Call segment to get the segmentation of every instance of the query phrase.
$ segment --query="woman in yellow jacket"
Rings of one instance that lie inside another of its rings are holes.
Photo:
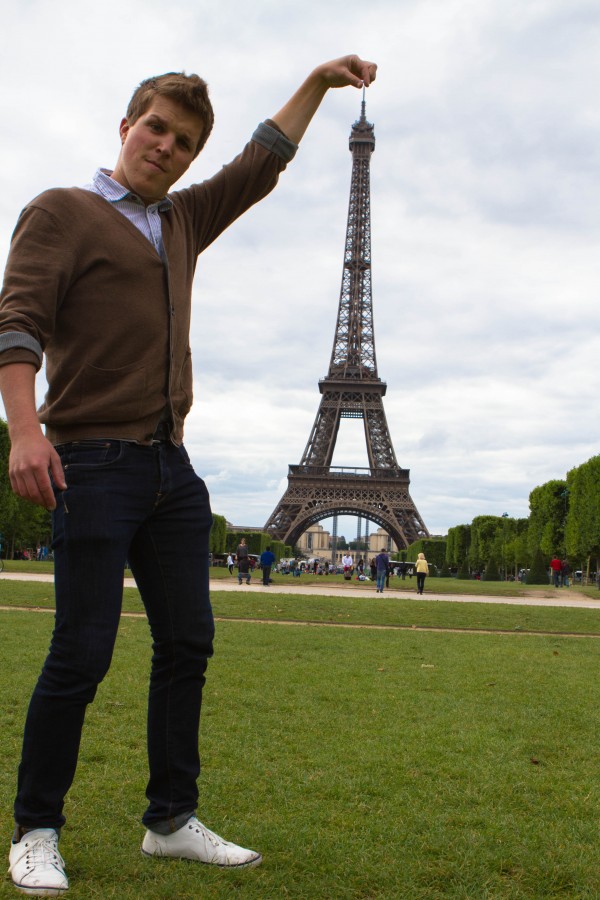
[[[425,578],[429,573],[428,564],[423,553],[419,553],[417,559],[416,565],[417,589],[417,593],[423,594]]]

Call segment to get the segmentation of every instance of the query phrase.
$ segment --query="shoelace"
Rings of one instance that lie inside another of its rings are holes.
[[[26,857],[26,864],[29,869],[33,869],[38,866],[57,865],[64,869],[64,862],[58,850],[57,843],[57,838],[39,838],[32,840],[25,840],[25,845],[24,854]]]
[[[206,839],[216,848],[227,844],[227,842],[220,838],[214,833],[201,824],[197,819],[196,823],[188,825],[190,829],[195,829],[198,834],[203,834]]]

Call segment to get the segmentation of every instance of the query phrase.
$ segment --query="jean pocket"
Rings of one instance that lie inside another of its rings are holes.
[[[57,450],[61,458],[65,472],[69,470],[81,470],[85,468],[99,468],[112,465],[119,461],[123,453],[123,442],[119,440],[85,440],[58,446]]]

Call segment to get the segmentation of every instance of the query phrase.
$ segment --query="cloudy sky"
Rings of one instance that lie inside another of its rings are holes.
[[[28,200],[46,187],[88,183],[97,166],[113,167],[118,151],[118,125],[134,86],[145,76],[175,69],[199,72],[209,83],[217,120],[211,140],[180,186],[209,176],[237,153],[258,122],[277,111],[309,71],[323,61],[352,51],[379,64],[378,80],[367,93],[367,116],[375,125],[377,144],[371,165],[373,293],[378,370],[389,386],[384,405],[399,464],[411,470],[411,495],[430,532],[439,534],[480,514],[527,516],[529,491],[599,453],[600,265],[600,7],[596,0],[307,0],[220,0],[160,0],[4,0],[0,73],[1,142],[0,263],[4,263],[16,217]],[[319,405],[318,379],[327,374],[339,299],[351,169],[348,134],[360,111],[360,91],[330,91],[277,191],[232,227],[201,259],[195,285],[192,342],[195,367],[195,406],[187,421],[186,441],[192,460],[210,487],[214,510],[236,524],[263,525],[285,490],[288,464],[299,462]],[[361,422],[343,421],[334,459],[336,465],[365,465],[366,451]],[[351,537],[356,523],[344,522],[340,531]]]

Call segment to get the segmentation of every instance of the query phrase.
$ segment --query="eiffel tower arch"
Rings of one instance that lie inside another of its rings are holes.
[[[384,528],[399,548],[430,535],[409,494],[409,470],[399,468],[382,403],[388,386],[378,377],[374,338],[371,275],[370,158],[375,148],[374,126],[366,120],[364,92],[360,118],[352,127],[349,142],[353,160],[342,282],[332,354],[327,376],[319,381],[321,400],[314,424],[299,465],[289,465],[288,487],[263,529],[274,537],[292,546],[310,526],[334,515],[360,516]],[[331,463],[342,418],[363,419],[369,467],[363,468],[333,467]]]

